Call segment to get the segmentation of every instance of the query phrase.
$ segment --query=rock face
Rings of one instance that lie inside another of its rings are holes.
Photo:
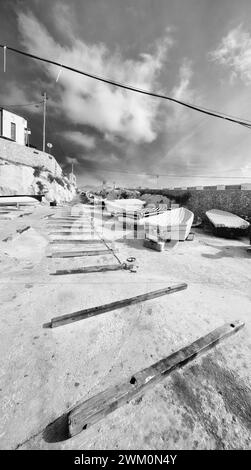
[[[70,183],[67,177],[63,176],[56,176],[51,172],[40,167],[34,167],[17,163],[11,163],[0,159],[0,195],[13,195],[15,194],[20,195],[45,194],[45,198],[48,202],[55,201],[58,203],[67,202],[71,201],[76,196],[76,186]]]

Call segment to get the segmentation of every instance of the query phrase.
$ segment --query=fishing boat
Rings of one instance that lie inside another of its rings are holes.
[[[140,210],[133,211],[129,210],[119,212],[115,215],[118,217],[118,221],[126,224],[127,227],[135,226],[135,224],[139,225],[140,226],[144,226],[148,219],[149,218],[154,216],[160,214],[164,213],[167,210],[159,207],[152,207],[150,208],[144,208]]]
[[[124,211],[128,212],[139,211],[142,209],[146,202],[138,199],[118,199],[116,200],[105,200],[105,205],[106,209],[111,215],[115,215],[120,214]]]
[[[29,196],[23,195],[22,196],[16,195],[12,195],[10,196],[0,196],[0,206],[8,206],[25,205],[29,205],[38,204],[39,200],[40,202],[42,198],[42,196],[38,195],[33,195]]]
[[[240,236],[246,234],[250,226],[249,222],[238,216],[232,213],[216,209],[213,209],[206,212],[206,215],[212,226],[214,233],[219,236],[230,237]]]
[[[145,226],[146,238],[153,240],[161,240],[165,241],[170,240],[178,240],[182,241],[186,240],[190,232],[194,218],[193,212],[183,207],[179,207],[181,208],[172,209],[164,212],[164,213],[151,217],[146,221]]]

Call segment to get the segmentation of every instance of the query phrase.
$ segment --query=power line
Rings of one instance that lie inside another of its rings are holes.
[[[138,93],[145,95],[170,101],[201,113],[231,122],[250,128],[251,128],[251,122],[240,118],[235,118],[223,113],[217,112],[185,102],[168,96],[166,95],[138,88],[103,77],[86,72],[57,62],[52,60],[43,58],[39,56],[34,55],[21,50],[4,45],[0,44],[0,47],[7,49],[11,51],[28,57],[34,59],[50,64],[60,67],[61,69],[65,69],[82,75],[120,88]]]
[[[4,107],[8,108],[12,107],[16,108],[14,107],[26,107],[30,106],[39,105],[43,103],[43,101],[37,103],[33,102],[35,103],[31,103],[15,104],[0,104],[0,107]]]

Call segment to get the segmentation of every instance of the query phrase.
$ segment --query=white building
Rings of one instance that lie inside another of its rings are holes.
[[[27,120],[20,116],[12,112],[6,110],[0,107],[0,136],[11,140],[21,145],[27,145],[28,141],[28,137]]]

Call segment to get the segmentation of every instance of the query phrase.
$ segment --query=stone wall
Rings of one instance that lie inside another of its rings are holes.
[[[251,184],[242,184],[244,185],[208,186],[188,187],[153,189],[139,189],[142,200],[147,196],[152,195],[152,199],[148,197],[148,202],[155,202],[154,197],[157,202],[169,203],[174,202],[191,210],[195,215],[195,217],[201,217],[202,219],[206,219],[205,212],[211,209],[217,209],[231,212],[244,218],[248,218],[251,223]]]
[[[8,162],[16,164],[20,164],[31,167],[42,167],[57,176],[61,176],[62,172],[62,169],[53,156],[35,149],[28,147],[0,138],[0,159]]]
[[[200,216],[203,220],[205,217],[205,212],[211,209],[217,209],[231,212],[242,217],[248,217],[251,221],[251,184],[244,185],[209,186],[199,187],[175,188],[167,191],[176,195],[178,191],[181,195],[184,194],[189,193],[189,197],[185,205],[189,209],[194,212],[195,216]]]

